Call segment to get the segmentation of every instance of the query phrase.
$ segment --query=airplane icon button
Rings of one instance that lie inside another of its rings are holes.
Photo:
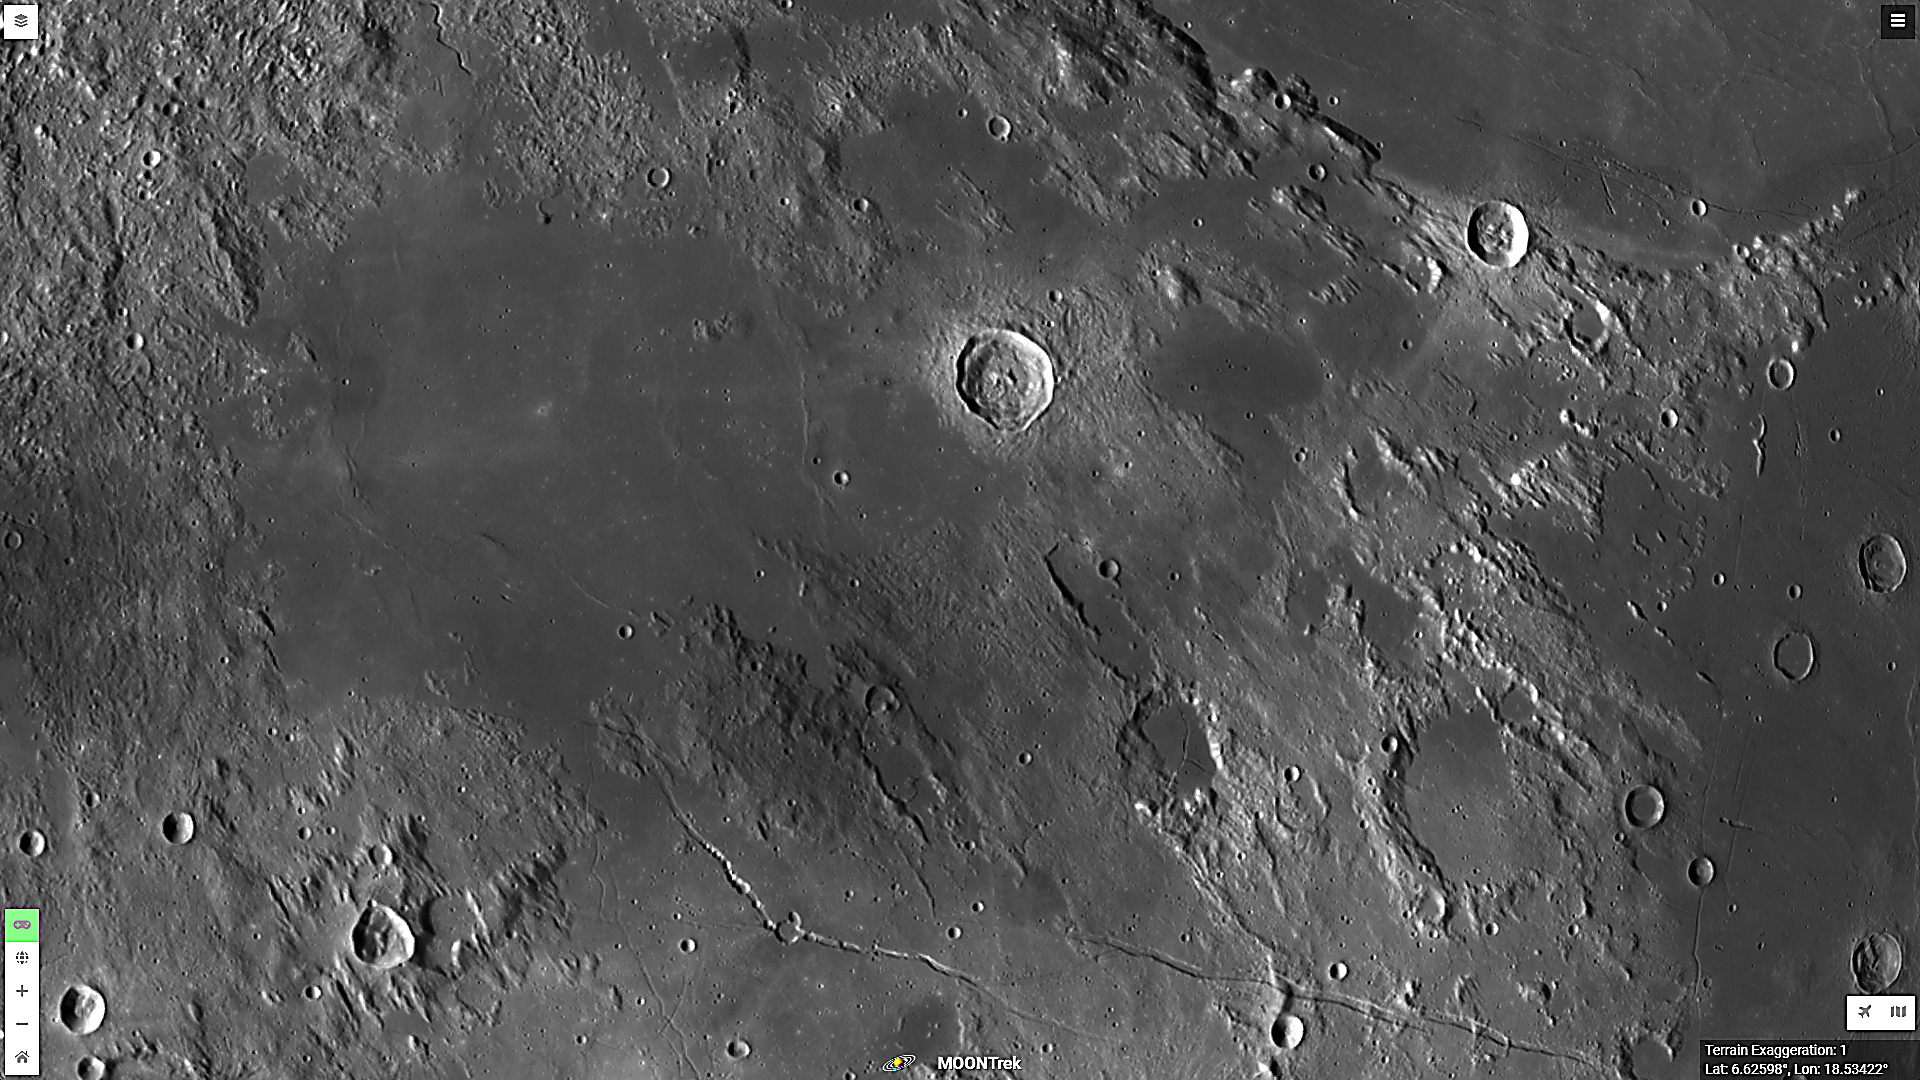
[[[1847,1031],[1899,1031],[1912,1032],[1916,1030],[1915,995],[1850,995],[1847,999]]]

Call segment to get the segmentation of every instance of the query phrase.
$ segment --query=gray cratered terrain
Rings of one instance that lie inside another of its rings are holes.
[[[1014,1059],[1040,1077],[1695,1077],[1701,1039],[1838,1038],[1846,994],[1910,993],[1920,799],[1909,556],[1920,517],[1913,366],[1920,311],[1911,165],[1920,54],[1818,6],[1725,20],[1703,8],[1373,4],[927,3],[362,0],[114,5],[43,2],[39,40],[5,42],[0,297],[0,802],[15,838],[0,867],[7,905],[41,908],[44,1074],[88,1077],[843,1078],[968,1075],[948,1058]]]

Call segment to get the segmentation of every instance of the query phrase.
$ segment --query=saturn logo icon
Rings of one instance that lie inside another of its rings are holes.
[[[894,1057],[885,1063],[880,1069],[884,1072],[899,1072],[911,1065],[917,1060],[916,1055],[907,1054]]]

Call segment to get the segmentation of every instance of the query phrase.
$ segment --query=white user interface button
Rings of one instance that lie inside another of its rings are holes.
[[[0,40],[38,40],[38,6],[33,4],[6,4],[0,6]]]
[[[1854,995],[1847,998],[1847,1031],[1897,1031],[1912,1032],[1916,1030],[1915,1011],[1916,997],[1911,995]]]

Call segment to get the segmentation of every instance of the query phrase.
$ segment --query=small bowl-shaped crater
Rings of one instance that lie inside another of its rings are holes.
[[[1509,203],[1496,200],[1478,206],[1469,217],[1466,240],[1469,250],[1486,266],[1501,269],[1513,268],[1526,254],[1530,245],[1530,230],[1524,216],[1518,208]]]
[[[59,1013],[62,1024],[74,1035],[87,1035],[97,1031],[103,1023],[107,1012],[106,1002],[98,990],[84,983],[77,983],[68,987],[60,1000]]]
[[[1856,944],[1851,955],[1851,966],[1855,981],[1862,992],[1870,995],[1883,993],[1899,978],[1904,965],[1904,950],[1899,938],[1886,931],[1875,931],[1863,936]]]
[[[1050,355],[1036,342],[1015,330],[991,329],[971,337],[958,358],[957,390],[965,406],[976,416],[998,430],[1011,433],[1027,429],[1052,403],[1055,386],[1054,366]]]
[[[1272,1039],[1276,1046],[1284,1050],[1295,1050],[1303,1043],[1305,1031],[1304,1022],[1300,1017],[1286,1012],[1275,1019],[1272,1029]]]
[[[1688,868],[1688,878],[1693,885],[1700,888],[1704,888],[1712,883],[1717,873],[1716,865],[1710,856],[1700,855],[1692,860]]]
[[[174,811],[163,818],[161,828],[163,837],[169,844],[180,845],[190,842],[195,834],[196,827],[194,818],[190,813],[183,811]]]
[[[895,692],[889,687],[877,684],[869,688],[865,698],[865,707],[871,715],[880,716],[891,714],[899,708],[899,701]]]
[[[352,929],[350,936],[353,955],[358,961],[376,970],[387,970],[398,966],[412,957],[415,947],[415,937],[406,920],[391,908],[378,902],[371,902],[364,910]]]
[[[1908,571],[1907,562],[1901,542],[1891,535],[1882,533],[1871,536],[1862,544],[1859,555],[1860,571],[1864,583],[1872,593],[1892,593],[1901,586]]]
[[[1815,645],[1809,634],[1800,630],[1790,630],[1776,641],[1773,656],[1774,664],[1779,673],[1791,682],[1798,682],[1807,678],[1815,667]]]
[[[1629,824],[1637,829],[1650,829],[1664,820],[1666,805],[1664,794],[1657,786],[1647,784],[1636,786],[1628,792],[1624,801],[1624,813]]]

